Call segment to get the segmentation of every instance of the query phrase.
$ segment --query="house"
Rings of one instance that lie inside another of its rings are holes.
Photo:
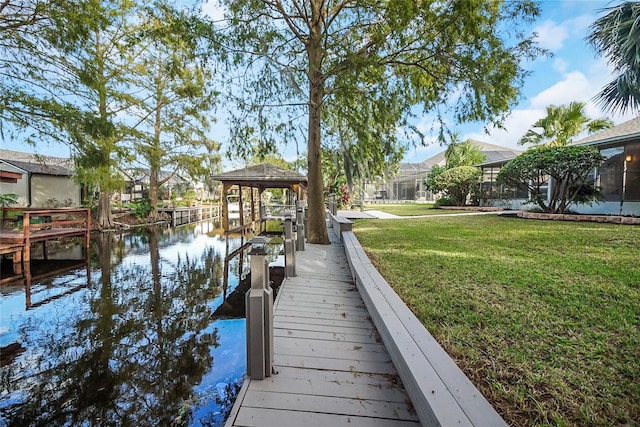
[[[46,207],[69,206],[80,206],[82,197],[81,186],[73,180],[72,161],[69,159],[37,155],[9,150],[0,150],[0,174],[2,178],[0,182],[0,194],[6,194],[13,193],[18,195],[17,207]]]
[[[120,170],[124,183],[124,187],[113,193],[112,198],[114,201],[127,202],[148,198],[150,182],[150,170],[145,168],[130,168]],[[160,180],[166,180],[161,187],[159,197],[161,199],[168,199],[174,197],[184,197],[190,189],[194,191],[197,200],[206,199],[211,197],[204,183],[196,181],[182,175],[162,170],[159,175]]]
[[[583,205],[573,206],[572,210],[584,214],[606,214],[640,216],[640,116],[621,124],[594,134],[573,143],[573,145],[597,147],[606,160],[600,167],[593,171],[593,178],[601,193],[601,200],[590,205]],[[514,209],[522,209],[528,195],[520,190],[506,189],[502,188],[495,183],[495,178],[499,170],[510,159],[504,159],[499,161],[486,162],[481,165],[484,175],[482,186],[491,193],[492,197],[488,197],[487,203],[496,206],[503,206]]]
[[[437,165],[440,166],[445,166],[445,149],[435,155],[419,163],[400,163],[398,173],[387,180],[380,180],[367,186],[366,190],[367,196],[365,197],[371,199],[414,200],[435,202],[437,196],[425,188],[424,182],[433,167]],[[519,151],[489,143],[475,140],[471,140],[474,145],[480,147],[481,151],[485,154],[487,161],[493,162],[497,162],[512,158],[518,155],[522,151]]]

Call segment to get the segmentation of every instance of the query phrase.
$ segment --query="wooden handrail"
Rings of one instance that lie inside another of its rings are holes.
[[[30,277],[31,242],[44,241],[45,261],[46,259],[46,241],[60,237],[66,236],[70,237],[84,235],[85,245],[85,255],[88,263],[89,257],[89,248],[91,232],[91,223],[90,208],[65,208],[53,209],[31,208],[2,208],[2,222],[0,226],[4,227],[7,221],[19,223],[22,219],[22,230],[19,230],[17,223],[13,229],[3,229],[2,241],[3,245],[17,244],[21,248],[21,252],[12,251],[14,255],[14,273],[24,270],[25,274]],[[39,223],[34,223],[34,217],[45,217],[50,221]],[[11,218],[7,218],[7,212],[21,212],[21,218],[17,215]],[[15,266],[19,263],[24,265],[24,269]]]

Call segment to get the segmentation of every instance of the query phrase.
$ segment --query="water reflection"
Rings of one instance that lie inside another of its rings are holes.
[[[221,425],[240,387],[245,368],[245,324],[236,311],[215,314],[221,306],[236,306],[230,297],[241,282],[246,282],[249,264],[245,261],[246,247],[241,238],[225,239],[209,233],[216,225],[202,223],[173,230],[148,230],[127,234],[99,234],[92,242],[91,265],[69,271],[46,283],[32,283],[28,288],[32,299],[46,290],[49,297],[25,305],[26,292],[19,287],[4,288],[0,304],[0,345],[5,353],[13,348],[13,357],[0,368],[0,425]],[[235,258],[224,260],[227,249],[238,252]],[[225,280],[225,267],[232,273]]]

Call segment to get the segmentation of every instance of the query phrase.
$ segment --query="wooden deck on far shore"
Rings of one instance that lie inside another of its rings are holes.
[[[412,426],[419,425],[418,418],[402,385],[387,351],[383,345],[352,279],[342,243],[334,240],[330,246],[307,244],[305,251],[296,252],[297,277],[286,279],[279,291],[274,310],[274,361],[276,374],[263,380],[246,380],[225,426],[279,426]]]

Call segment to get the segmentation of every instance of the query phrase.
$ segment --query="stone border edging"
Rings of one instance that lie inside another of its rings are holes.
[[[517,216],[524,219],[553,220],[587,222],[608,223],[619,224],[640,225],[640,217],[633,217],[613,215],[596,215],[574,214],[556,214],[522,211],[518,211]]]
[[[488,212],[495,212],[507,210],[503,207],[483,206],[438,206],[438,209],[449,210],[471,211]]]
[[[423,426],[440,425],[450,425],[507,426],[505,422],[479,391],[471,382],[411,311],[372,264],[353,231],[341,231],[341,236],[354,280],[376,327],[390,355]],[[334,226],[336,234],[340,233]]]

